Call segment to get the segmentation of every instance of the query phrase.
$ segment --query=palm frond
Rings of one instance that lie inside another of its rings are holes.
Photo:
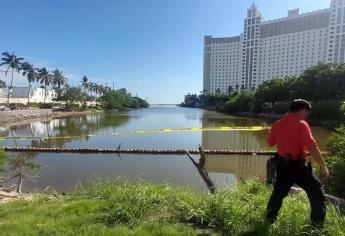
[[[10,53],[8,52],[3,52],[2,55],[8,57],[10,57]]]

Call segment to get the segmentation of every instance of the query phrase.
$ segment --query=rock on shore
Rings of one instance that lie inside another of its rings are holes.
[[[36,110],[20,110],[4,111],[0,111],[0,125],[3,126],[12,123],[21,122],[27,120],[31,120],[41,118],[48,118],[53,116],[53,113],[51,109],[38,109]]]

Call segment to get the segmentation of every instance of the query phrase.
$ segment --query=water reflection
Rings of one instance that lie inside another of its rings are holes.
[[[21,137],[25,137],[28,141],[24,144],[34,147],[64,147],[66,143],[77,141],[88,141],[92,135],[97,134],[102,135],[102,132],[109,135],[113,132],[115,132],[116,127],[122,126],[128,122],[129,117],[123,114],[103,113],[93,113],[91,114],[55,119],[47,121],[34,122],[30,124],[21,125],[15,126],[5,129],[1,133],[3,137],[10,137],[14,144],[18,147],[17,139],[22,141]]]
[[[257,177],[262,180],[266,178],[266,162],[268,157],[264,156],[259,156],[237,155],[229,156],[221,155],[217,155],[207,156],[206,154],[206,159],[205,168],[207,172],[214,173],[229,173],[235,175],[238,180],[244,181],[250,178]]]
[[[205,170],[210,173],[231,174],[236,176],[236,183],[239,180],[244,181],[250,178],[257,177],[263,180],[266,176],[266,169],[265,171],[267,157],[263,156],[235,155],[206,155]],[[265,150],[269,149],[266,142],[268,131],[266,130],[252,132],[242,131],[207,132],[202,132],[202,145],[203,149],[230,150]],[[267,126],[266,122],[259,120],[226,116],[219,114],[214,114],[201,120],[203,127],[236,126]]]

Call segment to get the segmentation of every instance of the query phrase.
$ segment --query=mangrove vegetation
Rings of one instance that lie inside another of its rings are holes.
[[[323,64],[311,67],[303,72],[300,76],[284,78],[278,78],[266,81],[259,86],[256,90],[241,90],[238,85],[236,88],[229,87],[228,94],[209,94],[208,91],[203,91],[199,94],[187,94],[180,106],[191,107],[196,107],[210,109],[232,114],[257,114],[262,113],[276,115],[280,115],[289,111],[289,102],[297,98],[305,99],[311,102],[313,107],[310,119],[314,124],[322,125],[326,127],[333,128],[345,121],[345,107],[344,103],[345,99],[345,65]]]

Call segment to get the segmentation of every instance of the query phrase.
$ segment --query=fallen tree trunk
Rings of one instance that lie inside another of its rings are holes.
[[[180,149],[171,150],[163,149],[159,150],[155,149],[120,149],[119,147],[115,149],[113,148],[63,148],[53,147],[49,148],[33,147],[4,147],[3,150],[7,152],[35,152],[58,153],[103,153],[107,153],[130,154],[146,154],[150,155],[154,154],[165,155],[185,155],[186,150]],[[275,151],[265,150],[261,151],[255,150],[203,150],[204,154],[219,155],[241,155],[264,156],[271,156],[275,154]],[[197,150],[187,150],[191,154],[200,154],[200,150]]]
[[[211,179],[208,175],[204,168],[205,160],[205,156],[201,155],[199,163],[196,162],[188,151],[186,151],[186,153],[189,158],[197,169],[200,175],[206,184],[208,188],[211,193],[215,193],[216,191],[216,189],[214,184]],[[199,153],[202,153],[202,150],[200,146],[199,149],[201,149],[201,152]]]

